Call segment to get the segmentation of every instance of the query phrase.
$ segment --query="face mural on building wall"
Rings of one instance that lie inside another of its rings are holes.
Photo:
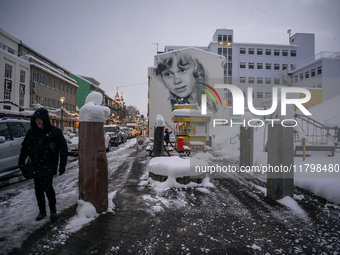
[[[186,53],[173,52],[173,54],[162,57],[158,59],[158,64],[156,70],[156,75],[160,78],[162,82],[169,91],[169,97],[168,99],[170,102],[173,110],[175,104],[191,104],[196,103],[200,106],[201,94],[205,92],[201,89],[202,85],[201,83],[205,83],[207,79],[207,75],[203,66],[200,61]],[[208,108],[211,110],[216,111],[215,105],[208,102]]]

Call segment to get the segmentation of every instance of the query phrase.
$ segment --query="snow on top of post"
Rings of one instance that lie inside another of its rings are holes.
[[[109,108],[105,106],[101,106],[101,105],[103,98],[102,94],[98,92],[91,92],[87,97],[84,105],[80,110],[79,122],[103,122],[107,120],[110,114],[110,110]]]
[[[155,127],[165,127],[165,122],[163,116],[159,114],[156,115]]]

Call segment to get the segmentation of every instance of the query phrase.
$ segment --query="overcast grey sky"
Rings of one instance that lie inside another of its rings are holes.
[[[156,53],[156,47],[153,43],[159,43],[159,50],[163,50],[165,45],[186,45],[207,46],[217,28],[234,29],[234,42],[267,43],[288,44],[287,30],[291,28],[293,33],[297,32],[312,33],[316,34],[316,52],[325,51],[340,51],[340,0],[248,0],[170,0],[166,1],[156,0],[0,0],[0,27],[23,42],[73,73],[93,77],[101,83],[101,87],[109,94],[114,94],[117,86],[124,95],[127,105],[136,105],[144,114],[147,110],[147,68],[153,65],[153,58]],[[131,84],[141,85],[123,87]]]

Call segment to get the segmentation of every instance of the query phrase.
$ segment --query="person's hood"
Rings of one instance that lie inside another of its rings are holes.
[[[39,127],[36,125],[35,118],[39,118],[43,120],[44,125],[44,129],[47,130],[51,127],[51,125],[48,112],[47,110],[43,108],[38,108],[31,117],[31,125],[32,129],[35,129]]]

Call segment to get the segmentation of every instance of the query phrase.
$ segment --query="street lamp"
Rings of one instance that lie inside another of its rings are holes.
[[[61,107],[61,129],[63,132],[63,110],[64,112],[63,107],[65,99],[65,97],[60,97]]]

